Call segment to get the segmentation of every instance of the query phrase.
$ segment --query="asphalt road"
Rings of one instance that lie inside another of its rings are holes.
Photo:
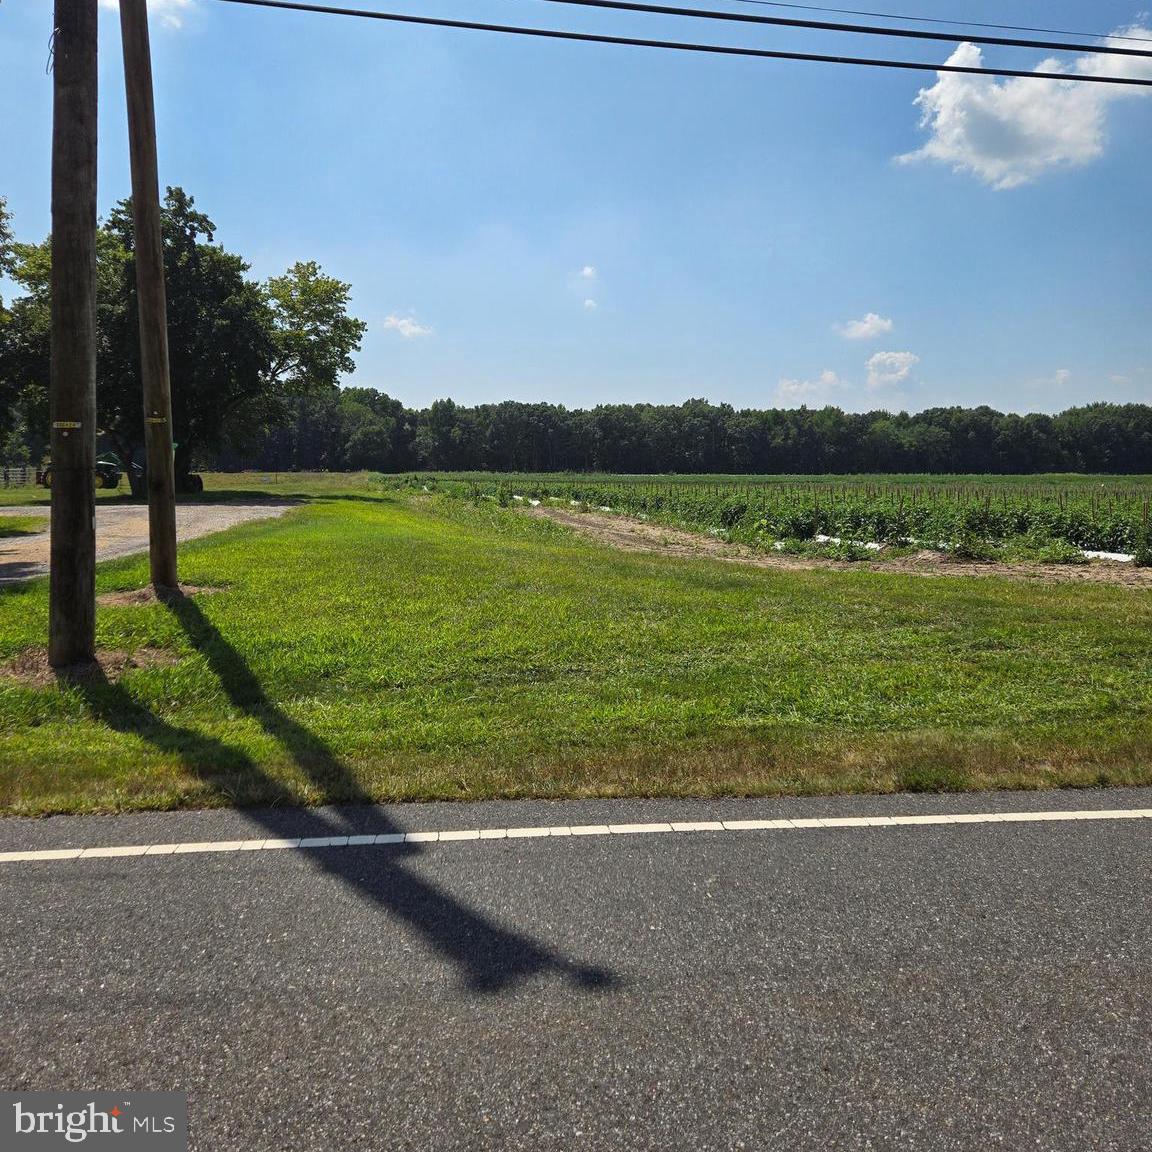
[[[194,1149],[347,1149],[938,1149],[1147,1150],[1152,1140],[1152,819],[552,838],[37,862],[0,865],[0,1078],[5,1089],[187,1089]],[[526,803],[293,812],[174,814],[0,822],[0,849],[515,825],[1074,808],[1152,808],[1152,790],[1113,792],[788,801]]]

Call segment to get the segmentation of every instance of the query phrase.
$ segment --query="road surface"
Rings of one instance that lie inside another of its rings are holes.
[[[179,504],[176,510],[178,541],[186,541],[250,521],[280,516],[297,502],[269,500],[257,502]],[[21,536],[0,538],[0,585],[22,581],[47,574],[49,558],[49,507],[42,505],[0,507],[0,515],[33,516],[43,519],[43,531]],[[96,510],[97,561],[101,561],[147,551],[149,535],[147,506],[139,504],[98,504]]]
[[[0,1078],[7,1089],[186,1089],[194,1149],[464,1149],[789,1150],[844,1149],[1141,1151],[1152,1146],[1152,817],[613,833],[606,827],[641,823],[1088,810],[1152,810],[1152,789],[1097,792],[759,801],[511,803],[340,810],[195,813],[0,821],[0,852],[161,845],[160,854],[0,862]],[[399,836],[404,831],[571,827],[601,828],[597,834],[275,847],[302,838]],[[211,851],[173,851],[170,845],[207,844]]]

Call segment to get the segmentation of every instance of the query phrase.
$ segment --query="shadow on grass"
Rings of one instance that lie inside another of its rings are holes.
[[[92,714],[112,728],[145,740],[162,751],[178,755],[185,767],[229,799],[256,795],[268,806],[246,811],[273,838],[319,838],[404,832],[382,811],[325,743],[270,700],[247,663],[191,600],[176,594],[166,604],[194,647],[204,655],[232,704],[252,718],[283,747],[328,802],[362,806],[352,811],[331,813],[296,807],[298,799],[288,787],[270,777],[243,751],[196,732],[164,721],[98,671],[66,677],[82,694]],[[581,965],[525,935],[502,927],[405,867],[406,861],[422,851],[414,844],[391,847],[321,849],[312,854],[314,865],[413,927],[434,949],[455,965],[470,988],[483,993],[499,993],[529,978],[551,972],[588,991],[611,989],[617,977],[603,969]]]

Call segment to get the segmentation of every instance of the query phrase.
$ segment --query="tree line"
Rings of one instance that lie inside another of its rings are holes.
[[[464,407],[448,399],[416,411],[383,393],[367,388],[344,388],[292,401],[290,420],[262,430],[245,452],[220,451],[211,462],[225,468],[254,467],[269,471],[320,470],[551,472],[811,474],[888,472],[1016,474],[1050,472],[1152,473],[1152,406],[1097,403],[1056,414],[1004,414],[987,407],[934,408],[917,413],[846,413],[836,408],[744,410],[695,398],[679,405],[603,405],[583,410],[542,403],[507,402]]]
[[[1001,413],[989,408],[938,407],[914,414],[879,411],[857,414],[835,409],[740,409],[695,398],[678,405],[618,404],[577,410],[544,403],[506,402],[465,407],[447,398],[417,410],[376,389],[339,386],[351,372],[366,325],[349,314],[350,287],[306,260],[261,283],[249,277],[249,264],[214,242],[215,226],[182,188],[168,188],[162,214],[177,468],[292,470],[611,472],[626,473],[1029,473],[1063,471],[1152,474],[1152,406],[1095,403],[1053,415]],[[22,293],[0,307],[0,463],[40,462],[47,447],[51,242],[19,243],[0,197],[0,270]],[[98,235],[98,415],[102,443],[126,461],[139,458],[144,442],[131,207],[126,199],[102,222]]]

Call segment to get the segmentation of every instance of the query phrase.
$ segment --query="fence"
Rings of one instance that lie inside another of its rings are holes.
[[[0,468],[0,487],[6,488],[25,487],[35,484],[36,478],[35,469],[27,465],[12,465],[2,464]]]

